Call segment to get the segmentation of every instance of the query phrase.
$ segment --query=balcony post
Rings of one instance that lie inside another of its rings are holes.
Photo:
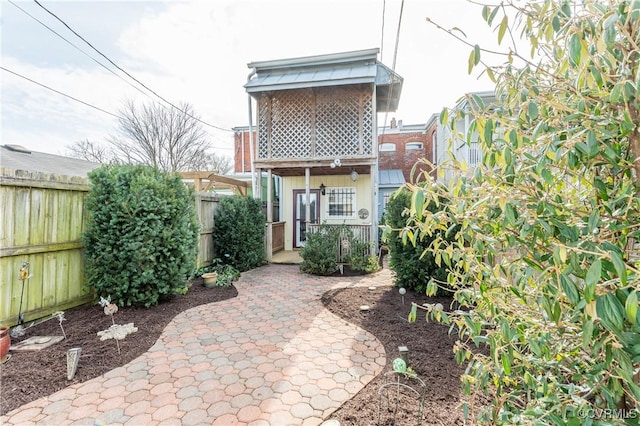
[[[308,166],[305,170],[305,229],[309,230],[310,218],[311,214],[310,201],[310,169]]]

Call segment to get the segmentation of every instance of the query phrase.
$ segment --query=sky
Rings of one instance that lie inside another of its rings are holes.
[[[462,0],[351,0],[268,0],[126,1],[38,1],[110,60],[158,95],[175,105],[186,102],[193,106],[211,140],[212,152],[231,157],[233,153],[233,127],[248,126],[248,97],[243,86],[250,71],[246,64],[256,61],[291,58],[375,48],[381,49],[379,60],[404,78],[398,111],[377,117],[379,125],[387,124],[394,117],[406,124],[422,124],[444,107],[451,107],[467,92],[491,90],[493,86],[486,76],[467,73],[467,60],[471,49],[426,21],[426,17],[446,28],[461,28],[470,43],[492,47],[495,34],[482,19],[480,7]],[[1,98],[1,143],[22,145],[34,151],[64,155],[69,145],[84,140],[102,144],[117,131],[117,115],[126,100],[148,103],[161,100],[115,67],[33,0],[1,0],[0,5],[1,66],[7,70],[0,70]],[[46,86],[76,99],[76,101],[40,86]]]

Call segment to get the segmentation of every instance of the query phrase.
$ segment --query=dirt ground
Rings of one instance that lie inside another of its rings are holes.
[[[407,346],[409,350],[408,364],[426,384],[422,417],[417,420],[420,397],[407,394],[399,398],[400,403],[396,406],[398,387],[384,387],[381,395],[380,388],[390,378],[381,374],[330,417],[340,420],[341,425],[375,425],[378,421],[378,408],[381,407],[381,424],[405,425],[462,425],[459,377],[463,370],[453,359],[452,346],[455,339],[449,336],[446,327],[422,319],[412,325],[406,321],[411,301],[436,303],[440,302],[447,308],[452,300],[445,298],[434,299],[408,292],[404,297],[404,303],[395,288],[379,288],[375,290],[364,288],[349,288],[327,292],[322,300],[327,309],[339,316],[371,332],[385,345],[388,361],[384,373],[392,370],[391,364],[398,355],[398,346]],[[9,360],[0,367],[1,401],[0,414],[4,414],[29,402],[51,394],[72,384],[88,380],[129,362],[149,349],[172,318],[188,308],[237,296],[235,288],[219,289],[207,289],[196,280],[187,295],[173,297],[170,301],[152,309],[121,308],[115,315],[116,324],[133,322],[137,327],[144,326],[144,332],[137,332],[120,341],[120,354],[113,339],[102,341],[96,339],[96,332],[107,329],[112,323],[99,305],[87,305],[65,311],[63,326],[67,339],[44,350],[35,352],[14,352]],[[66,351],[74,347],[82,347],[82,364],[73,380],[66,379]],[[57,318],[30,328],[22,339],[38,335],[62,335]],[[420,389],[415,380],[401,378],[413,387]],[[359,307],[364,304],[371,306],[368,313],[361,313]],[[394,389],[386,394],[384,389]]]

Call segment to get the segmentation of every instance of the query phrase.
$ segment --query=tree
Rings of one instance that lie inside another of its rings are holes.
[[[229,173],[233,167],[233,161],[230,157],[216,154],[217,153],[211,153],[206,156],[206,162],[204,168],[200,170],[208,170],[215,171],[217,174],[222,175]]]
[[[116,164],[118,162],[113,153],[108,147],[85,139],[85,140],[78,141],[66,147],[68,156],[85,160],[101,164]]]
[[[488,396],[480,421],[499,424],[590,424],[595,418],[605,424],[634,422],[640,406],[640,318],[637,314],[640,285],[640,258],[637,242],[640,235],[640,0],[582,0],[545,0],[537,2],[505,3],[483,7],[483,18],[497,33],[498,42],[512,41],[501,64],[491,66],[483,57],[489,52],[472,45],[468,68],[480,67],[495,81],[501,105],[492,111],[483,107],[481,99],[469,99],[476,108],[469,120],[483,150],[483,160],[471,176],[464,172],[464,165],[454,161],[437,166],[457,168],[459,172],[449,186],[412,186],[411,223],[403,232],[410,241],[459,225],[453,243],[437,237],[429,249],[438,261],[447,264],[457,261],[459,267],[449,272],[448,283],[459,288],[454,295],[462,308],[450,314],[435,311],[428,314],[452,325],[461,339],[455,346],[457,361],[469,363],[461,382],[468,394]],[[429,215],[424,207],[445,197],[445,214]],[[524,55],[513,42],[520,36],[532,49]],[[441,115],[441,122],[453,124],[446,109]],[[476,351],[475,345],[486,345],[488,351]]]
[[[119,112],[119,134],[108,138],[115,156],[121,162],[127,164],[145,164],[153,166],[161,170],[170,172],[206,169],[208,157],[207,151],[211,148],[207,135],[200,124],[191,105],[184,103],[179,105],[180,110],[155,103],[138,106],[132,101],[127,101],[124,106]]]

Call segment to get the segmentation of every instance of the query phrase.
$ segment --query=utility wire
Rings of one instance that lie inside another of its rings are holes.
[[[114,117],[122,120],[123,118],[120,116],[93,105],[57,90],[50,87],[18,73],[14,71],[8,69],[0,65],[0,69],[1,69],[12,74],[28,81],[39,86],[71,99],[75,101],[97,110]]]
[[[386,0],[383,0],[382,19],[381,34],[380,53],[381,61],[383,57],[384,47],[384,38],[385,18],[386,4]]]
[[[388,114],[391,101],[392,97],[393,88],[393,84],[395,77],[395,72],[397,56],[400,36],[401,25],[403,13],[404,4],[404,0],[402,0],[400,10],[397,29],[396,36],[392,65],[391,83],[389,87],[389,91],[387,101],[387,106],[384,119],[383,131],[381,136],[384,137],[385,132],[387,124]]]
[[[110,63],[133,80],[160,99],[172,107],[193,119],[209,127],[224,131],[232,132],[232,130],[213,125],[202,120],[192,115],[187,113],[151,89],[119,66],[108,57],[96,48],[88,41],[73,29],[64,21],[44,6],[37,0],[33,0],[36,4],[52,16],[61,23],[75,35],[83,41],[96,52],[104,58]]]
[[[401,5],[397,29],[395,46],[394,49],[394,53],[392,67],[392,69],[395,73],[396,62],[399,43],[401,26],[404,4],[404,0],[402,0]]]
[[[11,4],[52,32],[73,47],[79,51],[87,57],[102,67],[142,94],[146,96],[150,99],[152,99],[149,94],[145,92],[138,87],[134,85],[130,82],[126,80],[120,75],[81,49],[76,45],[70,41],[50,27],[21,7],[12,0],[8,0]]]

